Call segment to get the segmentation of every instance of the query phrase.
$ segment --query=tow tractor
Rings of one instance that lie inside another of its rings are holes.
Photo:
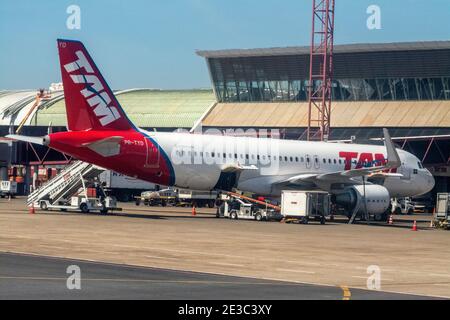
[[[394,198],[391,200],[392,212],[398,215],[402,214],[411,215],[414,213],[414,206],[412,203],[410,198],[402,198],[396,199],[398,198]]]
[[[254,199],[237,193],[229,192],[220,195],[219,199],[224,202],[217,208],[216,217],[225,217],[236,220],[238,219],[262,221],[277,220],[281,220],[280,208],[269,203]]]

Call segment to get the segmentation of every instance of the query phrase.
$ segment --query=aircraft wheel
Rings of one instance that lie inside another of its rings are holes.
[[[234,210],[230,215],[230,218],[234,220],[237,220],[238,218],[237,214]]]
[[[80,206],[80,210],[84,213],[89,213],[89,209],[86,203],[82,203]]]
[[[255,216],[255,220],[258,221],[262,221],[263,219],[262,220],[262,215],[259,213],[258,212]]]
[[[40,207],[41,209],[46,211],[47,209],[48,211],[48,207],[46,202],[45,201],[41,201],[40,203]]]

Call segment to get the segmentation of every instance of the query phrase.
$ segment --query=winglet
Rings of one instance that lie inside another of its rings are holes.
[[[392,141],[389,133],[387,129],[388,128],[383,128],[384,139],[385,147],[386,145],[387,156],[387,160],[386,167],[391,168],[396,168],[401,166],[401,161],[397,151]]]

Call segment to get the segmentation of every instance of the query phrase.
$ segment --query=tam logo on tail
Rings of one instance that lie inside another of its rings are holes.
[[[58,47],[61,71],[66,107],[68,127],[69,131],[100,130],[135,130],[134,125],[130,122],[120,104],[86,49],[82,43],[78,41],[60,39],[58,42]]]
[[[120,118],[120,114],[115,106],[109,106],[111,100],[107,92],[105,92],[102,84],[95,74],[93,69],[82,51],[76,51],[75,53],[78,58],[77,60],[64,65],[65,70],[69,73],[73,82],[79,84],[85,84],[85,88],[80,91],[82,95],[86,98],[88,103],[98,117],[101,124],[103,126],[107,125]],[[79,72],[83,69],[87,74],[82,73],[78,74],[75,72]]]

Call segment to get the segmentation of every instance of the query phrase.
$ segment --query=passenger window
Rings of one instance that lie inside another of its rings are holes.
[[[418,174],[418,169],[413,169],[413,174]]]

